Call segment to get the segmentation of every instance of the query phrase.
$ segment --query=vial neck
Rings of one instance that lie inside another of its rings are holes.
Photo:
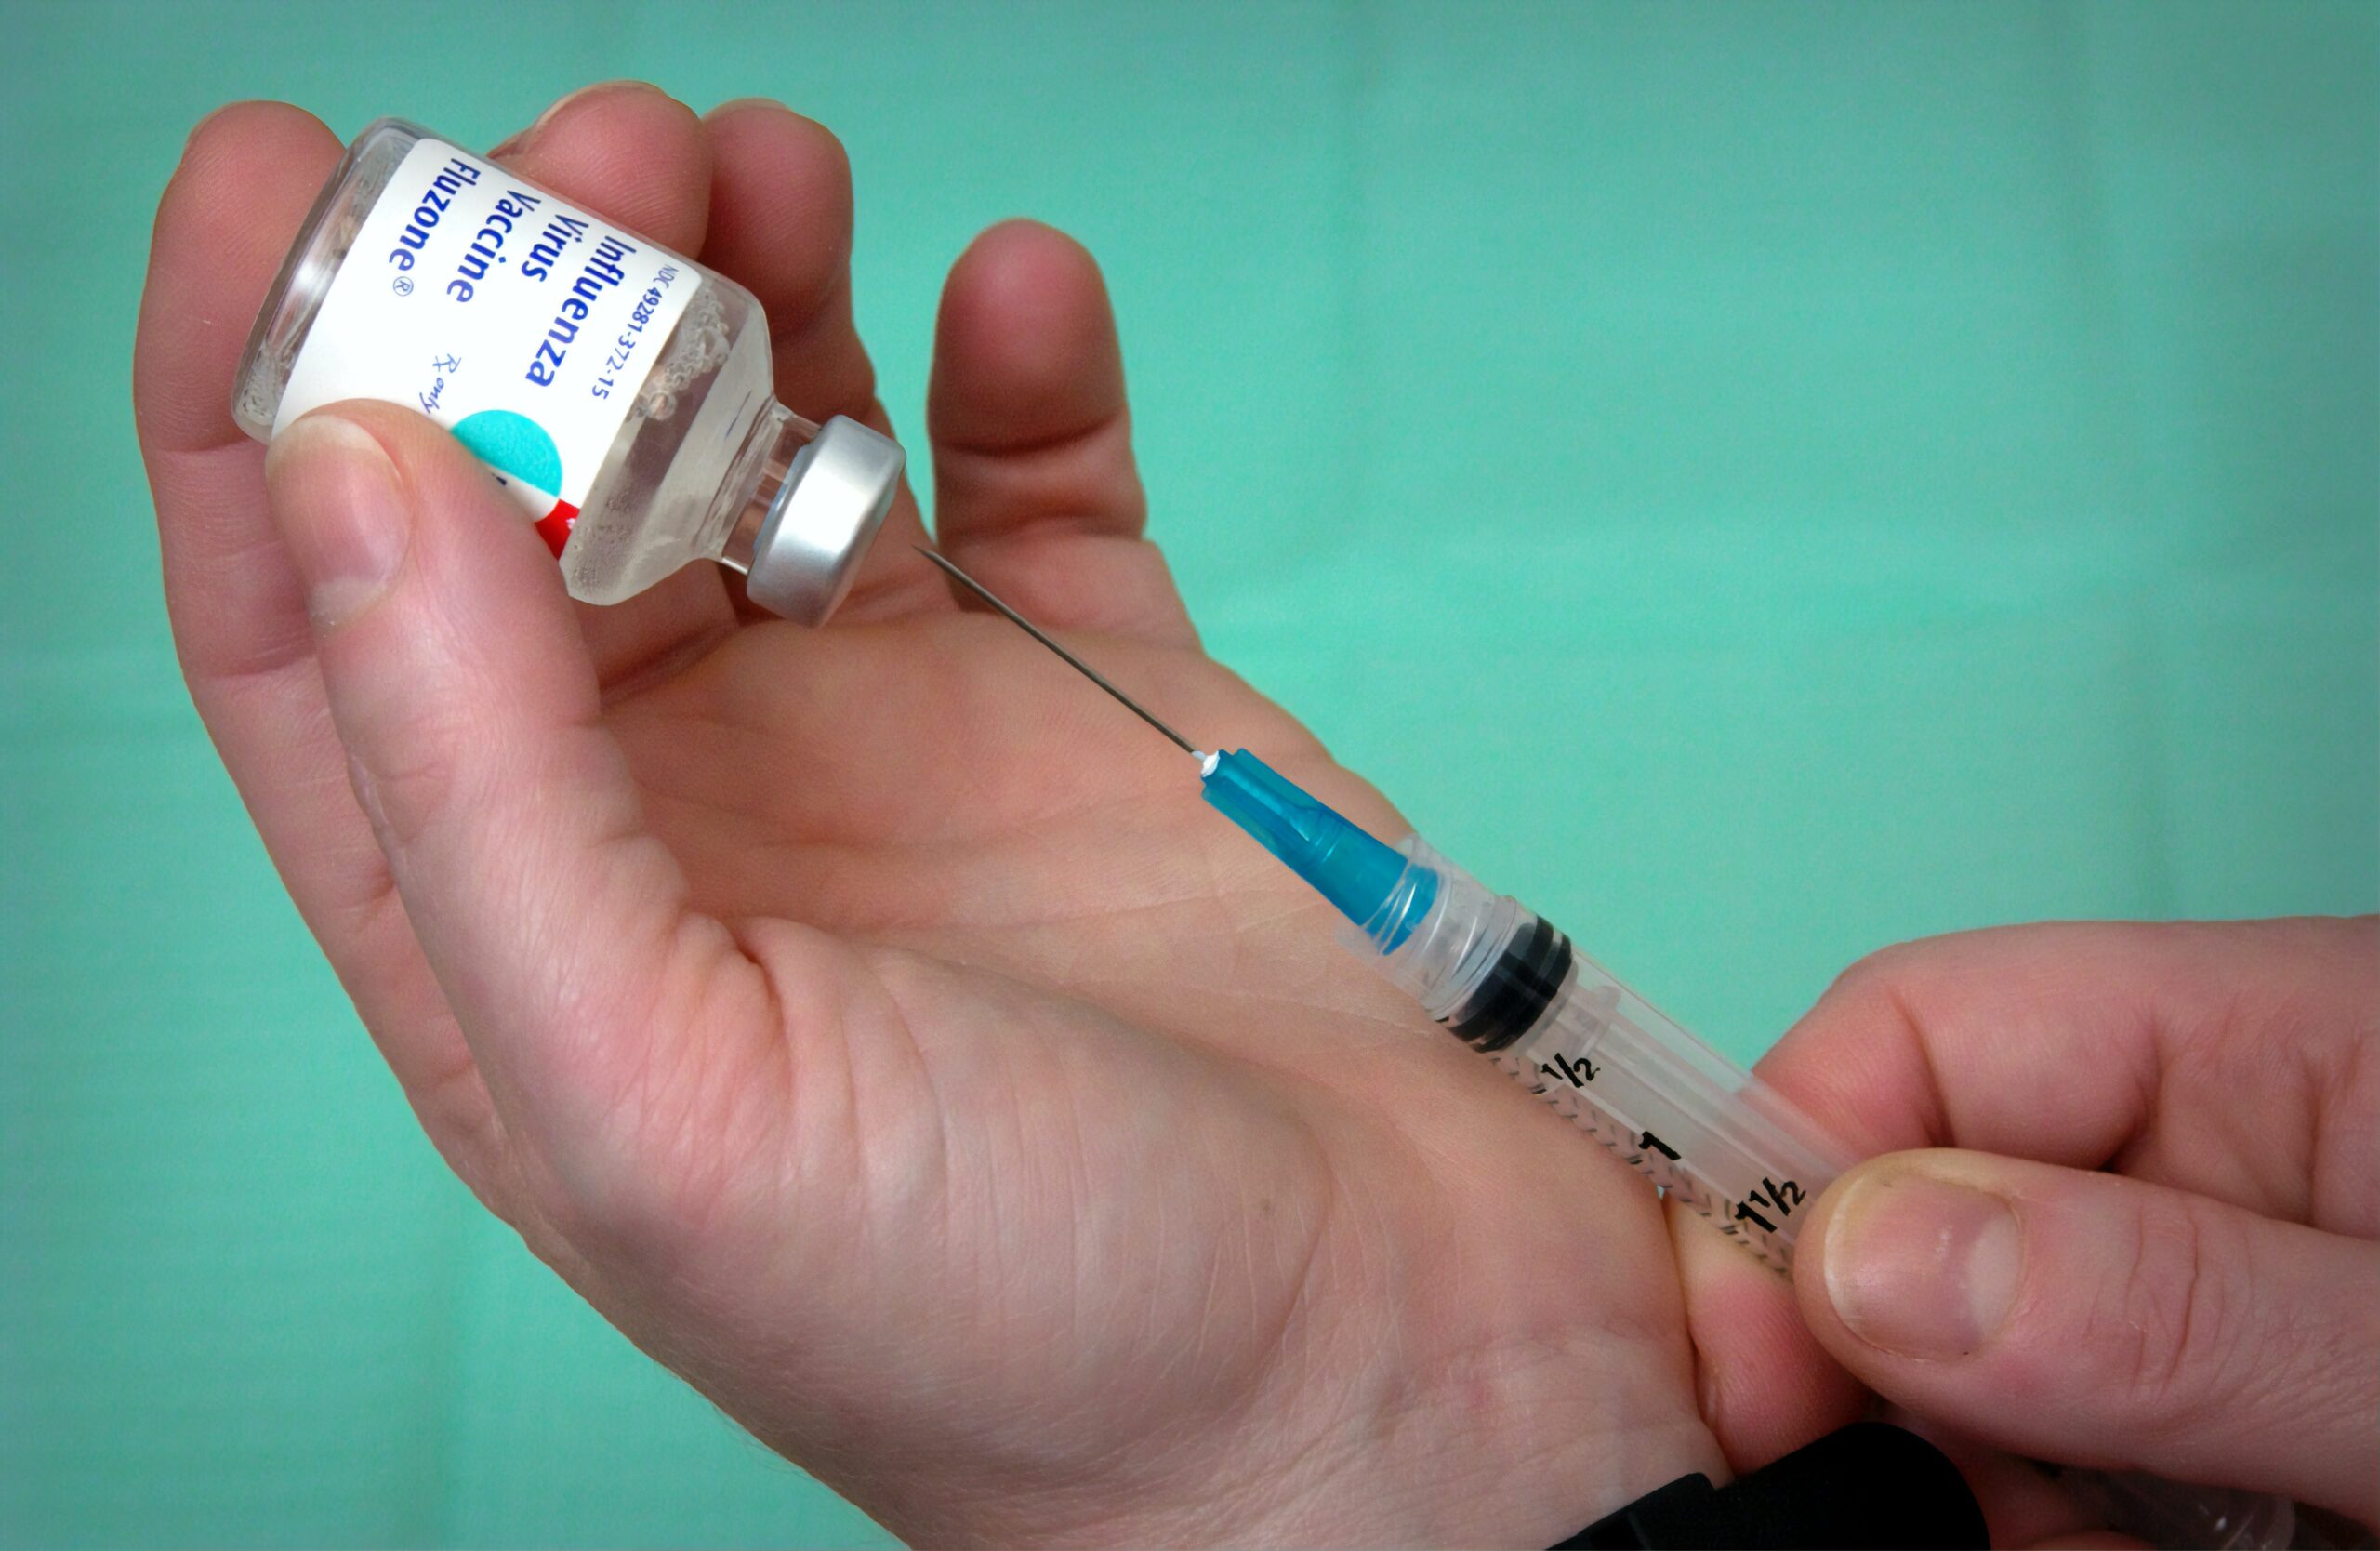
[[[721,563],[742,574],[749,572],[758,538],[786,487],[799,455],[818,433],[819,427],[772,400],[756,418],[723,483],[721,504],[714,519],[715,532],[723,527],[714,552]]]

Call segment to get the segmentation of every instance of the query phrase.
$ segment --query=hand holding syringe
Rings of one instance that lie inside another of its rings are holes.
[[[1657,1010],[1574,948],[1565,935],[1511,898],[1496,895],[1414,837],[1392,849],[1244,750],[1205,753],[944,558],[923,551],[951,576],[1199,762],[1204,798],[1323,895],[1348,921],[1342,939],[1444,1026],[1675,1199],[1780,1272],[1789,1273],[1804,1212],[1847,1165],[1791,1103]],[[2116,1525],[2163,1545],[2281,1546],[2290,1544],[2295,1518],[2288,1499],[2130,1476],[2075,1473],[2068,1478]]]

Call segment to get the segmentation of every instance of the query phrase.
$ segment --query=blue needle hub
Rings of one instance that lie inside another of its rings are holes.
[[[1426,915],[1437,890],[1436,873],[1415,868],[1407,856],[1378,841],[1243,749],[1209,755],[1202,780],[1204,799],[1258,842],[1329,901],[1343,916],[1370,935],[1382,955],[1395,951]],[[1383,920],[1383,913],[1394,910],[1395,920]]]

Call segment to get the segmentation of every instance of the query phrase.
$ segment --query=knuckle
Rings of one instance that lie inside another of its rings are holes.
[[[621,1091],[618,1111],[568,1182],[570,1234],[591,1257],[616,1267],[680,1272],[699,1258],[706,1247],[727,1237],[721,1223],[733,1199],[737,1148],[723,1143],[706,1107],[681,1087],[648,1077]]]
[[[583,1098],[594,1120],[561,1164],[574,1237],[595,1257],[616,1266],[676,1273],[701,1263],[717,1246],[735,1239],[755,1197],[766,1197],[779,1142],[779,1110],[772,1101],[784,1091],[765,1066],[770,1051],[682,1036],[687,1028],[717,1027],[738,1018],[747,1010],[705,1003],[698,988],[663,987],[651,1006],[588,1010],[579,1021],[591,1029],[640,1027],[638,1039],[594,1037],[589,1041]],[[693,1008],[692,1015],[654,1038],[667,1004]]]
[[[372,672],[351,676],[346,690],[347,711],[339,718],[353,787],[381,844],[393,861],[467,815],[496,807],[484,802],[519,764],[502,720],[483,709],[488,699],[482,688],[433,656],[416,656],[407,662],[383,662]]]
[[[1855,961],[1836,977],[1827,995],[1861,997],[1887,1002],[1908,1014],[1950,1002],[2005,974],[2008,964],[2039,940],[2039,927],[1992,927],[1911,939],[1883,947]]]
[[[2138,1414],[2168,1418],[2185,1415],[2225,1390],[2241,1346],[2241,1317],[2254,1301],[2246,1290],[2234,1285],[2241,1261],[2223,1253],[2220,1230],[2188,1200],[2158,1192],[2146,1195],[2130,1217],[2111,1285],[2097,1305],[2104,1327],[2086,1348],[2103,1352],[2114,1370],[2109,1377]]]
[[[1909,1011],[1909,1001],[1927,976],[1935,953],[1928,939],[1892,944],[1867,953],[1844,969],[1828,987],[1820,1001],[1857,1008],[1880,1007],[1895,1017],[1915,1024]]]
[[[350,777],[359,800],[385,851],[393,858],[413,848],[453,806],[458,784],[457,762],[449,745],[435,736],[393,740],[403,752],[392,757],[368,758],[350,754]]]

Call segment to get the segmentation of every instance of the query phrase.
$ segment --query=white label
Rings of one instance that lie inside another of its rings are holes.
[[[328,290],[295,364],[275,417],[275,432],[312,408],[348,398],[366,398],[410,404],[449,429],[514,493],[558,556],[630,405],[699,281],[689,262],[588,215],[441,140],[415,143],[364,220]]]

